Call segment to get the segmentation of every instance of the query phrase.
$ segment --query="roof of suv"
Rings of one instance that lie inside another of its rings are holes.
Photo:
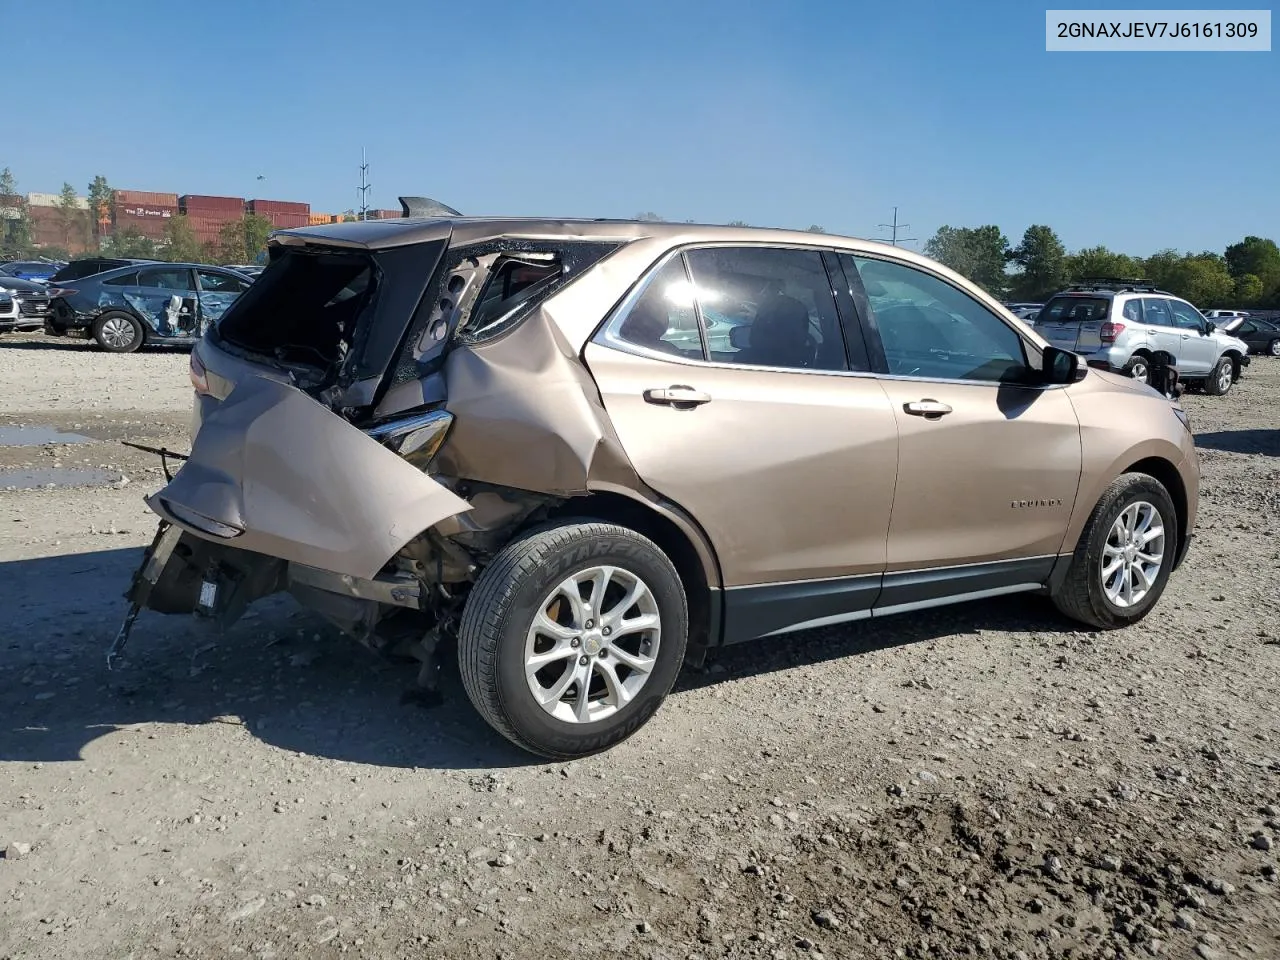
[[[370,250],[390,248],[441,239],[451,235],[458,245],[499,238],[610,240],[624,242],[647,238],[688,238],[695,241],[732,242],[759,241],[764,235],[777,242],[813,244],[819,240],[825,245],[871,250],[884,249],[907,259],[919,257],[900,247],[838,235],[759,227],[734,227],[715,225],[615,219],[484,217],[428,218],[405,217],[396,219],[357,221],[281,230],[272,233],[271,243],[300,246],[312,242]]]

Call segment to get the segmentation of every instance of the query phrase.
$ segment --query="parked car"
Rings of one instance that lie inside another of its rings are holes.
[[[257,599],[285,589],[372,648],[422,659],[429,691],[441,638],[455,638],[463,685],[480,714],[509,740],[541,756],[567,758],[599,751],[629,736],[657,710],[683,664],[724,645],[1005,594],[1040,592],[1088,627],[1120,628],[1148,614],[1184,556],[1197,513],[1199,472],[1192,436],[1181,408],[1141,382],[1088,367],[1073,353],[1053,347],[961,275],[901,247],[814,233],[642,222],[439,218],[345,223],[275,232],[273,264],[190,354],[197,413],[190,457],[148,504],[163,519],[128,593],[132,605],[108,657],[116,658],[140,609],[196,614],[226,625]],[[705,335],[708,309],[736,321],[722,342]]]
[[[153,260],[107,257],[89,257],[72,261],[59,269],[48,280],[49,284],[55,286],[125,266],[134,266],[158,262]]]
[[[122,267],[70,281],[75,287],[57,286],[50,289],[53,299],[44,331],[54,336],[76,336],[94,339],[105,350],[118,353],[131,352],[146,343],[194,343],[253,282],[246,277],[225,268],[194,264],[154,263]]]
[[[1006,307],[1018,318],[1029,323],[1033,323],[1035,318],[1043,307],[1043,304],[1038,303],[1020,302],[1014,302],[1012,303],[1007,303]]]
[[[1223,321],[1220,325],[1224,332],[1243,341],[1251,352],[1280,358],[1280,325],[1274,322],[1245,315],[1240,315]]]
[[[9,261],[0,263],[0,275],[19,279],[39,281],[46,281],[59,269],[64,265],[60,262],[42,261]]]
[[[1215,309],[1201,312],[1206,319],[1214,321],[1220,328],[1228,320],[1240,319],[1249,316],[1246,312],[1234,310]]]
[[[48,288],[41,282],[0,275],[0,333],[18,330],[38,330],[42,328],[49,309],[50,298]]]
[[[1142,381],[1150,378],[1152,354],[1163,350],[1174,357],[1181,380],[1188,385],[1202,386],[1209,394],[1226,395],[1250,361],[1246,343],[1218,329],[1187,301],[1155,288],[1148,280],[1088,280],[1075,285],[1050,299],[1037,318],[1036,329],[1052,345],[1082,355],[1091,366],[1125,373]]]
[[[244,275],[254,280],[265,269],[265,265],[253,264],[232,264],[227,266],[228,268]]]

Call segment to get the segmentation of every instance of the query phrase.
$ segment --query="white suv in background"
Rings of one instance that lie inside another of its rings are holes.
[[[1190,303],[1154,287],[1148,280],[1085,280],[1051,298],[1037,317],[1036,331],[1055,346],[1082,355],[1090,366],[1121,372],[1145,381],[1149,378],[1154,352],[1163,351],[1172,356],[1182,383],[1202,386],[1209,394],[1226,395],[1249,361],[1247,344],[1219,330]]]

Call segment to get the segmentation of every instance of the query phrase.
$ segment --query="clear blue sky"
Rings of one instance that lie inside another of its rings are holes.
[[[399,193],[431,195],[469,213],[628,216],[650,209],[667,218],[787,226],[822,225],[833,232],[875,237],[897,203],[913,237],[926,238],[940,225],[998,224],[1014,243],[1031,222],[1053,225],[1070,249],[1099,243],[1142,256],[1162,247],[1219,249],[1249,233],[1280,238],[1280,53],[1045,53],[1043,4],[712,0],[481,2],[286,0],[206,3],[70,0],[53,5],[12,0],[0,15],[5,85],[14,96],[0,153],[24,191],[56,191],[67,180],[82,191],[96,172],[123,188],[304,200],[326,213],[354,207],[361,146],[371,163],[371,206],[395,207]]]

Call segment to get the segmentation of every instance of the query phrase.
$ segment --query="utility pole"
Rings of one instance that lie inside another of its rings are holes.
[[[368,207],[367,196],[368,192],[371,188],[371,184],[368,183],[368,171],[369,167],[364,148],[362,148],[362,162],[360,168],[360,187],[358,188],[359,204],[359,219],[363,221],[368,219]]]
[[[909,228],[909,224],[900,224],[898,221],[898,206],[893,207],[893,223],[882,223],[878,225],[880,229],[892,229],[891,240],[892,245],[897,246],[899,241],[898,234],[900,230],[905,230]],[[903,242],[914,241],[918,238],[905,237],[901,238]]]

